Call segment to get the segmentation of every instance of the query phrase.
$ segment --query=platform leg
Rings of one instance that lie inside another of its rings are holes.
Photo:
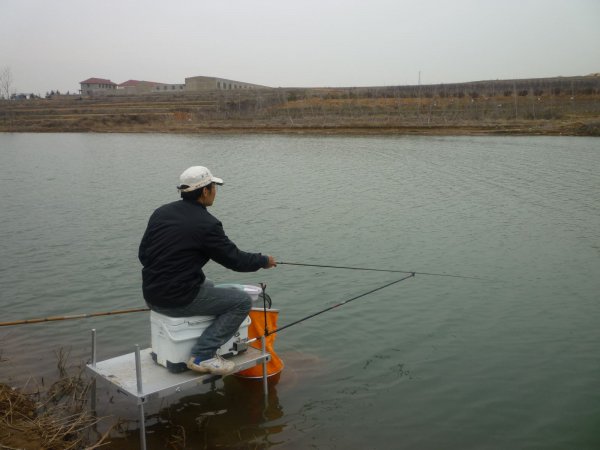
[[[90,388],[91,402],[90,407],[91,405],[91,411],[92,415],[96,416],[96,402],[97,398],[96,385],[96,377],[93,375]],[[96,367],[96,330],[92,328],[91,332],[92,338],[92,348],[91,363],[92,367]]]
[[[145,418],[143,399],[140,399],[138,408],[139,410],[140,434],[140,447],[142,450],[146,450]],[[135,357],[136,372],[137,390],[140,397],[143,393],[143,390],[141,368],[141,363],[140,350],[139,345],[136,344]]]
[[[142,450],[146,450],[146,444],[145,423],[145,416],[144,407],[143,403],[140,403],[139,408],[140,433],[140,447]]]
[[[263,390],[265,402],[266,403],[268,399],[268,383],[267,376],[266,345],[266,337],[263,335],[261,338],[261,346],[263,357],[262,367],[263,369]]]

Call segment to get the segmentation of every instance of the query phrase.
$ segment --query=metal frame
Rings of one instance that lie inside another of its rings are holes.
[[[91,363],[86,365],[86,369],[90,372],[92,377],[91,392],[91,410],[95,415],[96,409],[96,378],[100,377],[116,387],[119,392],[135,400],[138,406],[140,426],[140,448],[146,450],[146,437],[144,404],[150,400],[165,397],[218,380],[222,376],[207,374],[201,374],[191,371],[172,373],[165,368],[154,362],[151,355],[152,348],[140,350],[139,345],[135,344],[135,352],[119,356],[99,362],[97,360],[96,330],[92,328],[92,354]],[[265,402],[268,398],[267,363],[271,359],[271,355],[266,352],[265,336],[260,338],[262,351],[249,346],[246,351],[230,358],[236,364],[235,373],[262,363],[263,369],[263,386]]]

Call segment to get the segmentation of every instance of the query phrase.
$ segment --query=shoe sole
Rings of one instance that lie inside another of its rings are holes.
[[[195,367],[190,365],[186,366],[191,370],[198,373],[211,373],[210,370],[196,366]]]
[[[219,370],[211,371],[211,370],[207,368],[203,368],[196,366],[197,367],[191,366],[187,366],[189,369],[195,372],[204,374],[208,374],[219,375],[224,376],[235,372],[235,368],[230,369],[232,370],[223,371]]]

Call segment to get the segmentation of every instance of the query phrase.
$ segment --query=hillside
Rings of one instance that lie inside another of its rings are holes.
[[[497,134],[600,135],[600,76],[514,80],[500,80],[438,85],[343,88],[284,88],[247,91],[214,91],[197,93],[159,94],[144,96],[117,96],[89,98],[74,96],[43,99],[0,101],[0,132],[163,132],[172,133],[233,132],[451,134]]]

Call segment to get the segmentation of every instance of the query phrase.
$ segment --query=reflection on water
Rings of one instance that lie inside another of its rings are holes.
[[[234,376],[228,376],[207,392],[183,397],[156,413],[147,415],[147,443],[149,448],[240,449],[240,448],[265,449],[278,443],[276,435],[284,429],[285,423],[277,420],[284,416],[283,406],[280,404],[277,389],[279,376],[270,377],[268,385],[268,398],[265,405],[262,381],[242,379]],[[132,448],[139,438],[139,431],[133,427],[123,437],[112,439],[111,448]]]

